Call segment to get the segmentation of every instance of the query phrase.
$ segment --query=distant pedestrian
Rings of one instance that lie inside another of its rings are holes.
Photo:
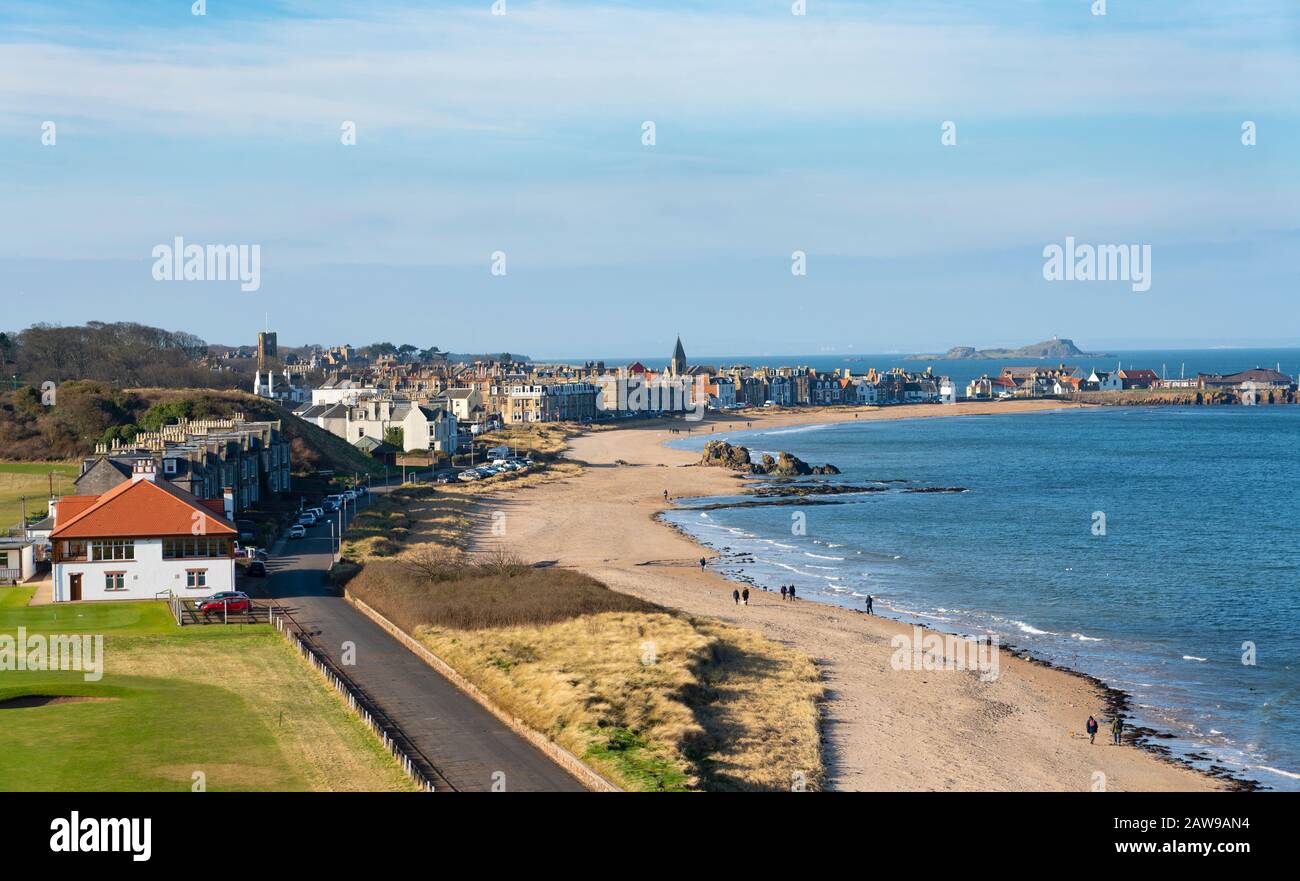
[[[663,493],[664,501],[667,502],[669,501],[669,492],[665,489]]]
[[[1111,728],[1115,745],[1120,745],[1122,733],[1124,729],[1124,723],[1121,717],[1117,715],[1112,722]]]
[[[739,590],[733,589],[733,602],[739,606],[740,600],[740,594]]]
[[[789,599],[793,602],[796,598],[796,592],[795,585],[789,585]]]
[[[1090,744],[1095,743],[1095,737],[1099,727],[1098,723],[1094,716],[1090,715],[1088,718],[1086,725],[1086,730],[1089,736]]]
[[[783,601],[786,599],[787,593],[787,587],[783,584],[780,588],[781,597]]]
[[[747,606],[750,592],[747,586],[742,593],[743,604]]]
[[[706,559],[702,557],[699,562],[699,565],[702,572],[705,570],[706,564]]]
[[[873,614],[873,598],[871,595],[867,595],[866,600],[865,598],[866,611],[869,615]]]

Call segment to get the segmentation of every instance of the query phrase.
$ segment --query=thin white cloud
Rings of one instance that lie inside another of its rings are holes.
[[[834,13],[800,18],[768,9],[761,13],[641,10],[620,6],[514,5],[504,18],[479,10],[394,11],[367,19],[282,20],[243,27],[127,32],[113,48],[62,44],[58,39],[10,43],[0,55],[0,115],[74,118],[105,127],[191,133],[275,132],[292,139],[298,127],[361,117],[371,129],[545,129],[611,113],[692,120],[847,119],[876,116],[946,118],[953,114],[992,116],[1293,109],[1300,100],[1300,62],[1284,44],[1244,49],[1236,33],[1195,22],[1160,29],[1126,30],[1116,20],[1083,30],[1047,30],[1017,23],[902,21],[833,6]]]

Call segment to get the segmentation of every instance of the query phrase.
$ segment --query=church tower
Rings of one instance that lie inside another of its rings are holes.
[[[686,357],[680,336],[678,336],[673,354],[667,372],[673,376],[681,376],[685,374],[687,370],[687,362]]]

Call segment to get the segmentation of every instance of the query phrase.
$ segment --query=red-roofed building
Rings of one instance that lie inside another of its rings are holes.
[[[1119,376],[1122,382],[1123,389],[1143,389],[1154,388],[1158,385],[1160,377],[1152,370],[1148,369],[1128,369],[1119,371]]]
[[[152,599],[172,594],[198,597],[235,588],[234,542],[238,533],[225,508],[230,500],[202,500],[158,476],[153,459],[136,460],[130,480],[102,494],[65,496],[52,504],[53,588],[55,602],[85,600]]]

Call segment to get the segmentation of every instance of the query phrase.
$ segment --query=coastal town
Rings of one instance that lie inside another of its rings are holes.
[[[663,363],[543,362],[517,357],[453,357],[434,348],[381,344],[360,348],[347,345],[281,350],[276,333],[266,331],[250,347],[211,347],[195,357],[196,367],[218,377],[251,375],[246,391],[273,407],[259,419],[236,410],[221,416],[167,418],[151,430],[111,424],[80,463],[70,488],[74,496],[94,498],[132,484],[144,471],[226,515],[246,543],[271,537],[242,514],[294,496],[293,472],[304,473],[306,463],[296,461],[284,420],[300,420],[344,441],[379,469],[441,480],[473,481],[525,466],[491,436],[512,427],[546,424],[580,426],[619,425],[631,420],[675,418],[687,426],[705,416],[745,418],[818,408],[891,407],[1028,400],[1105,404],[1185,403],[1282,404],[1297,401],[1297,379],[1270,368],[1254,367],[1234,373],[1168,377],[1151,368],[1088,369],[1064,363],[1007,366],[969,380],[964,387],[930,367],[916,373],[897,367],[856,372],[849,366],[827,371],[799,365],[706,364],[690,362],[680,337]],[[24,499],[22,522],[10,525],[0,557],[0,580],[25,581],[54,556],[50,542],[59,520],[68,521],[81,502],[63,502],[53,493],[48,499]],[[80,581],[55,586],[54,599],[70,600],[84,597]],[[93,594],[105,598],[125,595],[127,585],[115,584]],[[214,583],[187,570],[181,574],[197,590]],[[138,591],[151,595],[155,580],[145,580]],[[219,584],[233,589],[233,569]],[[81,542],[71,553],[87,553]]]
[[[867,743],[819,723],[821,713],[855,720],[877,701],[896,702],[913,687],[905,676],[876,682],[863,670],[847,683],[809,659],[827,653],[825,619],[859,639],[905,639],[921,633],[866,607],[823,605],[808,568],[780,584],[782,601],[773,607],[765,584],[733,581],[732,561],[750,559],[703,545],[660,519],[684,497],[742,495],[739,506],[825,505],[848,498],[965,493],[965,487],[843,481],[837,467],[712,440],[702,454],[665,446],[678,435],[766,427],[1130,406],[1294,405],[1294,378],[1266,367],[1169,379],[1163,366],[1100,368],[1099,357],[1000,365],[996,359],[943,359],[923,367],[704,362],[692,360],[678,337],[663,360],[562,362],[508,354],[458,354],[408,345],[285,346],[267,329],[249,346],[208,345],[184,335],[140,326],[95,324],[82,329],[35,327],[2,339],[4,357],[25,376],[0,401],[0,499],[5,515],[0,554],[0,596],[16,623],[69,608],[151,616],[163,634],[203,627],[271,628],[303,653],[382,741],[393,764],[371,767],[365,787],[483,790],[500,763],[521,789],[781,789],[789,783],[815,788],[938,786],[924,767],[946,763],[948,786],[977,789],[995,769],[959,740],[944,739],[930,751],[885,738]],[[705,688],[687,709],[670,683],[644,684],[669,709],[624,726],[664,763],[651,775],[609,747],[600,727],[631,712],[538,704],[532,694],[555,687],[551,665],[578,665],[584,685],[623,708],[640,700],[625,690],[645,672],[626,648],[627,614],[636,633],[657,633],[654,644],[739,644],[789,672],[781,686],[728,664],[706,675],[733,683],[755,715],[733,725],[779,735],[713,736],[714,750],[735,767],[724,779],[692,757],[678,715],[723,712],[716,692]],[[1252,788],[1255,784],[1228,771],[1152,763],[1153,735],[1138,727],[1116,742],[1139,747],[1107,761],[1141,786],[1177,789]],[[1062,723],[1084,702],[1111,726],[1130,713],[1127,696],[1063,674],[1040,697]],[[1085,752],[1062,759],[1049,738],[1030,759],[1047,788],[1061,787],[1092,760]],[[71,333],[111,354],[130,387],[103,380],[100,365],[69,366],[61,339]],[[494,641],[522,619],[533,641],[518,672],[498,682],[503,649]],[[939,725],[959,683],[947,679],[926,690],[925,725]],[[1032,658],[992,654],[1013,683],[1030,675]],[[438,585],[451,582],[480,591],[452,614]],[[351,669],[339,649],[362,637],[372,663]],[[501,721],[491,738],[475,734],[483,711]],[[864,771],[887,756],[902,763],[882,777]],[[690,613],[690,625],[659,619],[664,606]],[[830,770],[827,756],[852,757],[855,770]],[[948,634],[944,658],[966,645]],[[735,500],[701,507],[701,514],[737,506]],[[268,663],[228,654],[222,664]],[[612,654],[591,654],[586,647],[606,642]],[[586,628],[578,638],[555,615]],[[845,670],[865,663],[846,649]],[[827,697],[827,682],[850,698]]]

